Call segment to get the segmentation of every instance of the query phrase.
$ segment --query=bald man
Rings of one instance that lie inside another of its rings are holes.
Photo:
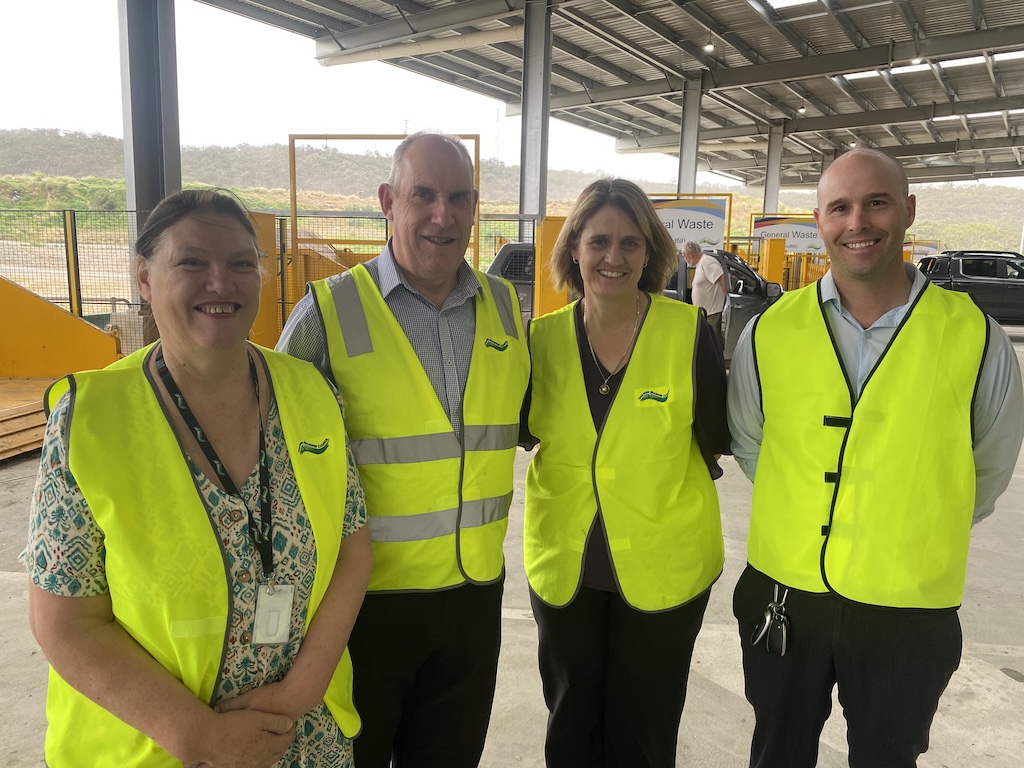
[[[747,565],[734,592],[748,698],[756,715],[750,766],[803,768],[816,765],[819,737],[837,685],[848,727],[849,763],[856,768],[910,768],[928,747],[929,729],[941,695],[959,663],[962,640],[957,611],[963,592],[971,526],[989,514],[1011,478],[1024,431],[1020,370],[1009,338],[965,295],[939,289],[902,258],[903,241],[917,210],[904,170],[896,160],[876,150],[857,149],[840,156],[820,177],[815,218],[830,258],[830,271],[819,282],[787,294],[744,329],[733,356],[728,397],[733,452],[743,472],[754,482]]]

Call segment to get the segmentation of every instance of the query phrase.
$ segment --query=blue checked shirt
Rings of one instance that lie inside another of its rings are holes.
[[[366,262],[365,266],[411,344],[461,443],[462,437],[462,403],[471,360],[475,333],[475,297],[482,288],[478,279],[467,263],[460,264],[457,274],[457,284],[440,309],[412,288],[395,261],[389,242],[378,257]],[[312,293],[307,293],[296,305],[285,326],[276,350],[312,362],[333,383],[334,376],[328,365],[326,336]],[[366,392],[367,397],[379,396],[379,392]]]

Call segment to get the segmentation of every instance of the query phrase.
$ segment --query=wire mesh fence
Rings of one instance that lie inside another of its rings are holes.
[[[0,218],[0,275],[68,310],[70,305],[63,213],[59,211],[25,211],[4,211]]]
[[[137,236],[137,215],[130,211],[46,211],[0,210],[0,275],[101,328],[114,331],[120,337],[122,353],[129,354],[144,345],[142,309],[133,274],[134,242]],[[273,254],[281,299],[280,318],[283,324],[295,303],[305,293],[305,283],[346,270],[377,255],[390,238],[390,224],[380,214],[306,213],[297,217],[296,236],[293,241],[290,216],[276,215],[276,248]],[[502,245],[508,242],[533,242],[535,229],[533,218],[491,214],[483,217],[467,252],[467,260],[485,271]],[[302,270],[295,269],[301,259]]]
[[[134,240],[134,214],[126,211],[0,211],[0,276],[29,290],[53,304],[77,315],[101,328],[112,327],[121,338],[123,351],[132,351],[142,346],[142,327],[139,315],[140,304],[132,275],[132,244]]]

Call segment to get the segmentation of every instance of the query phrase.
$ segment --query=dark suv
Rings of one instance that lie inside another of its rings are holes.
[[[970,294],[982,310],[999,322],[1010,324],[1024,323],[1024,256],[1015,252],[1005,251],[973,251],[948,251],[921,259],[918,266],[927,278],[941,287]]]
[[[769,283],[733,253],[721,250],[704,251],[719,260],[728,279],[729,293],[729,303],[723,315],[723,333],[725,341],[725,359],[730,360],[740,333],[751,318],[763,311],[781,295],[783,289],[776,283]],[[532,316],[534,284],[534,245],[530,243],[510,243],[502,246],[486,272],[506,278],[516,287],[521,306],[524,323]],[[693,268],[687,268],[687,277],[683,290],[679,291],[678,280],[679,273],[674,274],[664,292],[666,296],[689,302]],[[680,256],[679,261],[680,267],[685,267],[685,263]]]

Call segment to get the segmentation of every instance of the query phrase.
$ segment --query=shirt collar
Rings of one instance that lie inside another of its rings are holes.
[[[910,294],[907,303],[894,308],[880,317],[872,327],[879,326],[894,326],[899,324],[922,290],[926,287],[928,280],[922,272],[913,264],[905,261],[904,268],[912,283]],[[841,300],[830,269],[821,280],[820,285],[821,304],[831,304],[840,314],[849,315],[848,311],[843,308]]]
[[[403,272],[398,266],[392,250],[392,242],[390,239],[377,259],[378,265],[378,276],[381,293],[385,298],[400,285],[413,294],[420,295],[409,283]],[[458,304],[483,289],[473,269],[463,260],[458,269],[456,285],[446,302],[453,301]]]

